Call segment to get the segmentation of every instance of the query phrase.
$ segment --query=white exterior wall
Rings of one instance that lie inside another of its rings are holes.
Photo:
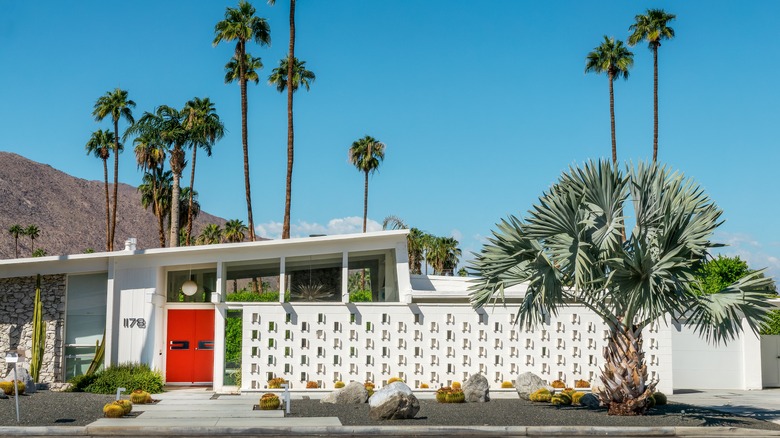
[[[304,304],[268,304],[243,305],[243,330],[242,391],[265,389],[269,375],[287,378],[295,389],[305,388],[307,380],[320,381],[325,388],[332,388],[335,381],[373,381],[379,385],[395,375],[415,387],[425,382],[433,388],[459,381],[463,383],[470,374],[483,373],[496,389],[506,380],[515,380],[517,375],[530,370],[548,381],[560,379],[573,386],[575,379],[584,379],[598,385],[606,327],[584,307],[569,306],[543,326],[527,330],[512,324],[516,309],[497,307],[476,312],[467,304]],[[659,390],[671,392],[672,384],[670,331],[668,326],[655,324],[645,332],[645,349],[650,375],[660,377]]]

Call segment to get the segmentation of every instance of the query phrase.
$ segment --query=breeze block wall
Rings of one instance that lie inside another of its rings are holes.
[[[36,277],[0,278],[0,356],[1,372],[4,377],[8,367],[5,363],[5,352],[16,349],[24,352],[24,358],[19,361],[28,370],[32,344],[32,332],[33,304],[35,296]],[[62,376],[65,304],[66,296],[66,276],[62,274],[41,276],[41,295],[43,307],[43,316],[46,327],[45,351],[39,381],[45,383],[51,383],[59,380]]]
[[[454,381],[464,382],[471,374],[482,373],[496,390],[504,380],[514,381],[520,373],[531,371],[549,382],[558,379],[573,387],[576,379],[588,380],[593,385],[599,385],[607,328],[594,313],[581,306],[567,306],[541,326],[527,329],[514,323],[517,308],[496,306],[474,311],[469,304],[420,303],[416,304],[328,304],[282,304],[243,305],[242,391],[262,390],[270,377],[284,377],[295,390],[305,388],[307,381],[318,381],[321,388],[332,388],[335,381],[371,381],[382,387],[390,377],[400,377],[414,389],[424,382],[432,388],[448,386]],[[660,379],[659,390],[672,392],[671,330],[667,325],[655,322],[643,333],[645,357],[650,376]]]

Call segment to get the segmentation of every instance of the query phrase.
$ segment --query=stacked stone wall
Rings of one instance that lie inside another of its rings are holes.
[[[5,362],[5,351],[16,349],[24,354],[24,359],[19,361],[28,369],[32,344],[32,324],[36,277],[0,278],[0,369],[6,374],[8,366]],[[53,383],[62,379],[65,306],[66,290],[66,276],[62,274],[41,276],[41,294],[43,305],[43,316],[46,328],[45,350],[39,380],[43,383]]]

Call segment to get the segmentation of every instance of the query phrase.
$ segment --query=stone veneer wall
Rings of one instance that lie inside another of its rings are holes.
[[[5,352],[11,349],[24,350],[24,367],[29,368],[30,353],[32,345],[31,337],[36,277],[0,278],[0,359],[2,375],[6,375]],[[66,274],[41,276],[41,292],[46,332],[45,350],[39,381],[46,383],[52,383],[62,379],[65,306],[66,294]]]

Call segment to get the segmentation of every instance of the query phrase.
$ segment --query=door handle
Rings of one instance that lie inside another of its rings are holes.
[[[173,340],[169,342],[170,348],[170,350],[185,350],[189,349],[189,341],[177,340]]]

